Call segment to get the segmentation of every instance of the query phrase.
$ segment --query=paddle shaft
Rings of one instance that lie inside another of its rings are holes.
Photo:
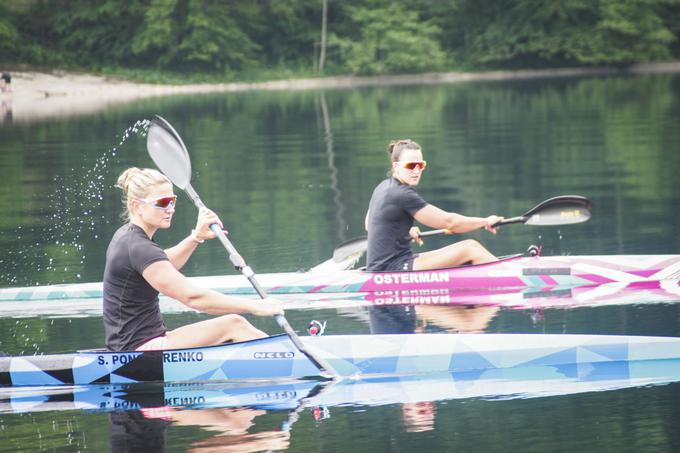
[[[552,198],[544,201],[523,215],[504,219],[491,226],[495,228],[500,226],[520,223],[524,224],[533,219],[538,219],[540,214],[560,206],[567,206],[567,212],[573,216],[557,220],[551,219],[550,223],[546,223],[546,225],[553,225],[577,223],[585,221],[590,217],[590,211],[591,203],[585,197],[569,195],[565,195]],[[438,229],[422,232],[420,233],[420,237],[425,237],[447,233],[447,229]],[[586,214],[581,214],[582,209]],[[572,210],[576,212],[568,212]],[[406,236],[407,239],[411,236]]]
[[[528,217],[524,216],[518,216],[511,218],[505,219],[493,225],[493,227],[497,227],[510,224],[524,223]],[[447,229],[437,229],[435,230],[431,230],[425,231],[420,233],[420,237],[425,237],[438,235],[447,233]]]
[[[218,239],[228,252],[230,261],[249,281],[260,297],[265,300],[268,296],[265,290],[256,279],[255,274],[235,248],[224,232],[218,224],[213,224],[209,227],[216,235]],[[339,373],[324,359],[315,355],[308,351],[285,317],[282,315],[275,315],[275,319],[277,323],[289,337],[298,350],[299,350],[321,371],[331,375],[335,378],[339,378]],[[189,183],[184,189],[198,209],[206,206]]]

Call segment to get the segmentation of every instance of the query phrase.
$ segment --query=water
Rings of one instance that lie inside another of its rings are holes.
[[[385,146],[393,138],[411,138],[421,143],[428,166],[418,191],[432,204],[469,215],[520,215],[542,200],[559,194],[581,194],[594,201],[593,217],[588,223],[557,228],[507,226],[495,237],[483,232],[471,234],[499,255],[521,252],[531,243],[543,245],[544,254],[680,253],[680,193],[677,189],[680,136],[680,75],[635,77],[579,78],[309,92],[219,94],[147,100],[96,114],[44,122],[0,126],[0,167],[5,181],[0,187],[0,287],[101,280],[107,242],[120,223],[120,192],[113,187],[118,175],[128,166],[152,166],[139,121],[160,113],[179,131],[193,158],[192,184],[207,205],[220,214],[234,244],[257,273],[305,269],[327,259],[338,242],[363,234],[363,221],[370,194],[388,168]],[[221,449],[228,451],[471,451],[674,451],[680,449],[678,401],[680,384],[654,385],[530,398],[520,395],[451,398],[420,405],[393,403],[332,406],[326,419],[322,408],[302,410],[289,432],[279,430],[291,412],[231,408],[107,413],[73,410],[0,414],[0,451],[41,450],[104,451],[121,439],[115,427],[133,427],[145,443],[170,451]],[[453,331],[667,335],[680,336],[680,311],[675,304],[650,304],[536,311],[472,307],[445,307],[419,313],[418,330]],[[100,346],[104,342],[101,317],[33,317],[0,319],[0,349],[10,354],[48,353]],[[295,328],[303,329],[311,318],[328,320],[328,333],[369,333],[366,309],[290,311],[287,316]],[[189,275],[235,273],[217,243],[201,245],[183,271]],[[156,235],[161,245],[171,245],[187,235],[195,223],[196,209],[181,194],[172,229]],[[206,318],[202,314],[186,313],[167,316],[169,328]],[[253,319],[258,326],[274,334],[279,328],[270,319]],[[429,237],[426,247],[443,246],[451,237]]]

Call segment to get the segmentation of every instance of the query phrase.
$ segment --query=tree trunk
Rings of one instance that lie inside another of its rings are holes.
[[[323,72],[325,63],[326,51],[326,45],[327,23],[328,0],[322,0],[322,17],[321,38],[321,42],[319,60],[319,67],[318,65],[319,72]]]

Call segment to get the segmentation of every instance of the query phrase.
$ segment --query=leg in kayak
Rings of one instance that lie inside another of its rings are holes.
[[[191,347],[209,344],[215,345],[230,342],[237,342],[266,337],[269,335],[256,328],[243,317],[235,314],[230,314],[183,326],[168,332],[167,333],[168,340],[167,344],[170,349]]]
[[[237,342],[266,337],[266,333],[256,328],[240,315],[226,315],[179,327],[167,332],[165,336],[153,338],[136,349],[138,350],[180,349],[221,344],[231,342]]]
[[[480,264],[497,261],[497,258],[478,242],[472,239],[468,239],[436,250],[419,253],[415,258],[413,264],[413,271],[444,268],[467,264]]]

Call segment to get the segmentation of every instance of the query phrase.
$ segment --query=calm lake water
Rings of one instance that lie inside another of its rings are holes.
[[[588,223],[557,228],[507,226],[496,237],[485,233],[471,234],[499,256],[523,251],[531,244],[543,245],[543,254],[680,254],[680,192],[677,181],[680,165],[680,74],[637,77],[575,78],[302,92],[221,94],[153,99],[86,116],[24,124],[0,124],[0,169],[5,180],[0,187],[0,287],[101,281],[107,242],[120,224],[120,194],[113,186],[120,172],[130,166],[152,167],[143,135],[131,129],[139,121],[160,113],[178,130],[193,157],[193,185],[207,205],[220,214],[234,244],[257,273],[306,269],[329,258],[336,244],[364,233],[363,220],[372,190],[389,169],[384,148],[392,138],[411,138],[422,144],[428,166],[418,191],[437,206],[470,215],[520,215],[547,197],[577,193],[593,200],[593,217]],[[680,451],[680,381],[662,385],[631,386],[603,391],[565,386],[541,393],[531,385],[516,393],[461,394],[421,403],[393,400],[377,389],[374,401],[300,411],[289,432],[280,426],[294,417],[289,410],[239,407],[228,401],[202,410],[175,409],[164,412],[121,410],[110,413],[72,409],[0,414],[0,451],[126,451],[145,444],[145,451],[374,451]],[[476,307],[446,307],[434,312],[419,311],[419,326],[426,331],[680,335],[680,308],[641,299],[638,304],[576,309],[517,310]],[[49,353],[102,346],[103,330],[101,317],[4,317],[0,306],[0,349],[9,354]],[[327,333],[369,333],[366,308],[288,311],[288,319],[301,331],[312,318],[328,321]],[[189,276],[234,273],[222,248],[216,243],[202,245],[184,269]],[[172,229],[157,234],[158,243],[169,246],[187,235],[195,221],[196,209],[182,193]],[[187,313],[166,316],[170,328],[204,318],[201,314]],[[276,334],[279,327],[270,319],[253,319],[258,326]],[[450,237],[429,238],[425,247],[434,248],[452,241]]]

